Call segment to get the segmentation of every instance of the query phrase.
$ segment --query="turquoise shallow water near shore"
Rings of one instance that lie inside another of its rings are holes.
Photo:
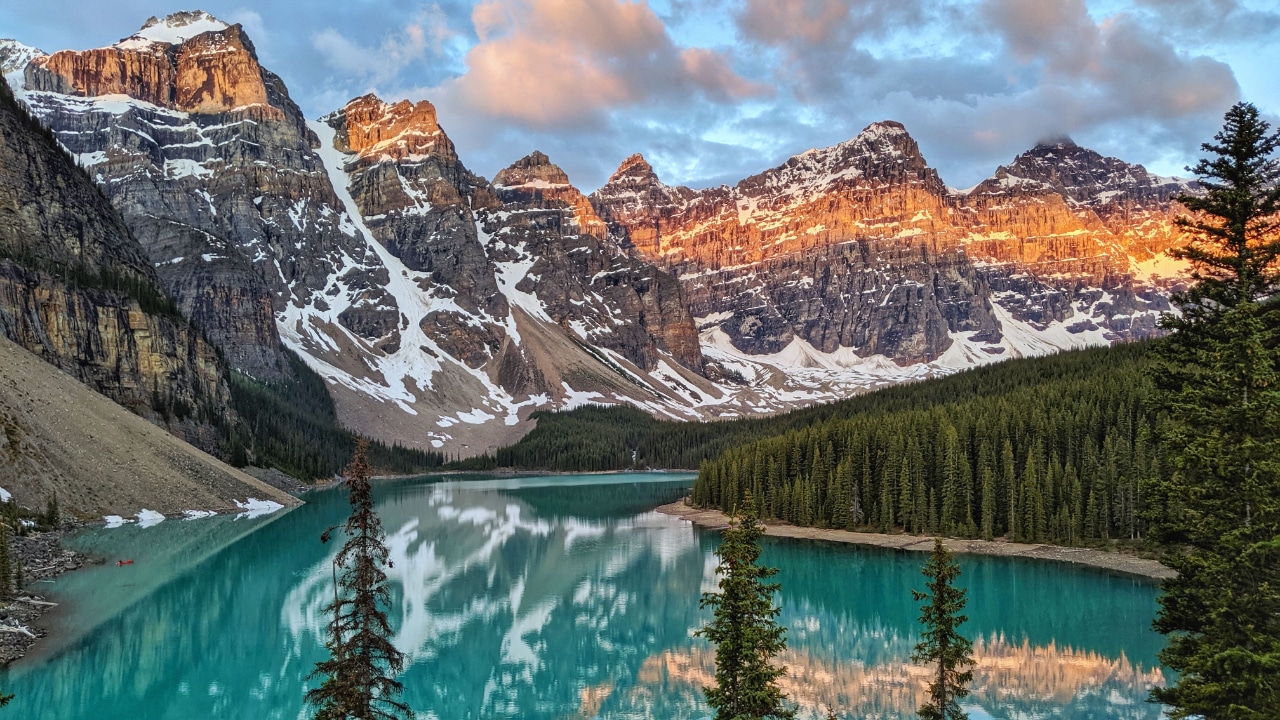
[[[691,634],[706,618],[698,608],[699,592],[713,588],[717,534],[651,511],[685,494],[691,475],[620,475],[437,481],[416,478],[377,484],[376,497],[392,552],[393,624],[397,644],[408,656],[405,699],[422,718],[701,718],[708,714],[699,689],[710,680],[712,653]],[[342,490],[311,493],[305,506],[270,517],[167,521],[154,527],[87,531],[73,544],[104,558],[133,558],[133,566],[106,565],[64,576],[51,586],[64,630],[0,680],[17,697],[1,716],[38,719],[125,718],[301,718],[305,677],[322,654],[323,604],[332,594],[330,561],[338,548],[319,544],[318,533],[347,514]],[[1154,657],[1163,640],[1151,631],[1156,585],[1062,564],[966,556],[960,558],[971,599],[967,630],[976,640],[975,692],[966,704],[974,717],[1159,718],[1159,709],[1144,702],[1150,684],[1165,681]],[[913,718],[927,670],[906,663],[917,629],[909,589],[922,586],[921,554],[770,538],[765,543],[764,561],[780,567],[782,621],[789,629],[787,690],[808,718],[834,705],[843,717]]]

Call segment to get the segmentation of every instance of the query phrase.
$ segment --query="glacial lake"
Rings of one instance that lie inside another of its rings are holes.
[[[376,484],[376,499],[393,557],[391,618],[397,646],[408,655],[404,699],[421,718],[619,719],[623,718],[694,719],[709,716],[700,689],[711,681],[713,651],[692,633],[708,619],[698,606],[700,592],[713,589],[717,534],[651,511],[682,496],[691,484],[690,475],[626,474],[469,480],[421,478]],[[305,718],[306,677],[323,653],[324,604],[332,595],[331,562],[339,543],[320,544],[319,533],[347,516],[344,490],[312,492],[300,508],[259,518],[170,519],[155,526],[88,530],[71,541],[77,548],[113,562],[64,576],[40,589],[58,602],[59,634],[0,676],[0,688],[17,696],[0,716],[31,720],[243,718]],[[1063,564],[960,555],[971,620],[962,627],[975,641],[974,691],[964,704],[973,718],[1160,718],[1160,709],[1145,701],[1150,686],[1166,681],[1155,657],[1164,640],[1149,628],[1156,609],[1156,584]],[[780,568],[782,621],[789,630],[784,687],[804,718],[822,717],[832,705],[842,718],[912,718],[923,695],[928,669],[909,664],[918,613],[909,589],[923,587],[922,554],[766,537],[763,560]],[[117,558],[132,558],[135,564],[117,568]]]

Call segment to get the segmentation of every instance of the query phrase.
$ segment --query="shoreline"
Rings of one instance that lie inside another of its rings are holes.
[[[66,537],[88,528],[113,529],[102,518],[94,520],[67,520],[58,529],[21,536],[9,536],[11,562],[22,563],[25,583],[21,590],[16,589],[9,600],[0,599],[0,669],[23,659],[37,646],[59,631],[57,616],[64,607],[39,593],[39,583],[48,583],[60,575],[93,566],[109,564],[107,559],[78,552],[67,548],[62,541]],[[274,519],[299,505],[288,505],[267,513]],[[247,511],[240,509],[235,512],[211,511],[212,515],[237,515]],[[170,515],[165,518],[171,521],[197,519]]]
[[[57,529],[25,536],[13,536],[9,538],[11,562],[21,563],[24,577],[24,588],[14,590],[12,599],[0,601],[0,666],[7,666],[23,658],[40,640],[49,636],[51,630],[40,622],[44,615],[60,607],[39,593],[37,583],[50,581],[61,574],[79,569],[95,562],[86,556],[66,548],[61,543],[62,538],[80,529],[84,524],[67,522]]]
[[[945,546],[953,553],[1036,559],[1077,564],[1119,574],[1157,580],[1174,577],[1174,571],[1154,560],[1097,549],[956,538],[942,538]],[[786,524],[762,523],[768,536],[835,542],[926,553],[933,548],[934,536],[871,533],[797,526]],[[716,509],[701,509],[690,506],[686,498],[655,508],[657,512],[689,521],[696,525],[713,529],[725,528],[728,524],[728,515]]]
[[[401,480],[425,477],[463,475],[479,475],[501,477],[530,476],[534,477],[551,476],[611,475],[620,474],[697,474],[698,469],[634,469],[587,471],[564,471],[505,468],[496,468],[489,470],[459,470],[453,469],[411,474],[385,475],[373,475],[371,480]],[[337,484],[339,479],[316,484],[310,488],[321,489]]]

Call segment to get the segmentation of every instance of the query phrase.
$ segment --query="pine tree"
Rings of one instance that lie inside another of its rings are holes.
[[[992,540],[994,536],[996,505],[996,496],[994,475],[989,467],[982,467],[981,504],[981,526],[982,538],[986,540]]]
[[[56,528],[60,524],[61,520],[57,497],[55,492],[48,501],[46,511],[43,519],[45,525],[51,528]]]
[[[940,539],[935,539],[935,547],[921,572],[927,579],[927,592],[911,591],[915,601],[927,601],[921,610],[922,640],[915,647],[911,659],[917,664],[937,664],[936,674],[929,686],[929,700],[918,710],[922,720],[967,720],[968,715],[961,710],[958,701],[969,694],[967,687],[972,678],[972,643],[957,630],[968,618],[962,613],[967,602],[965,590],[953,586],[961,571]]]
[[[0,523],[0,599],[7,599],[11,593],[11,583],[12,572],[10,546],[8,540],[9,528],[5,525]]]
[[[1167,317],[1163,325],[1176,331],[1160,346],[1153,372],[1157,405],[1168,419],[1157,429],[1173,470],[1153,488],[1152,535],[1173,549],[1165,560],[1179,575],[1165,582],[1155,629],[1170,636],[1159,659],[1179,674],[1176,685],[1153,691],[1153,698],[1170,706],[1171,718],[1250,720],[1280,717],[1280,521],[1280,382],[1278,321],[1268,301],[1280,287],[1280,223],[1280,163],[1270,157],[1280,148],[1280,133],[1272,133],[1252,105],[1241,103],[1228,110],[1222,131],[1201,147],[1211,155],[1193,167],[1207,193],[1180,199],[1197,215],[1181,223],[1193,240],[1175,255],[1193,262],[1195,285],[1175,298],[1182,317]]]
[[[1014,451],[1010,440],[1006,438],[1002,447],[1001,460],[1001,473],[1002,483],[1007,495],[1006,507],[1008,512],[1008,519],[1007,530],[1012,539],[1017,540],[1022,532],[1019,525],[1018,500],[1018,490],[1015,469]]]
[[[953,535],[960,534],[960,527],[964,518],[962,487],[961,457],[958,436],[954,428],[949,424],[943,429],[942,440],[942,486],[941,513],[939,529],[943,535]]]
[[[347,539],[334,561],[336,570],[341,568],[334,600],[325,608],[333,617],[328,626],[329,659],[318,663],[309,678],[324,678],[321,685],[306,692],[307,703],[315,707],[315,720],[388,720],[411,716],[409,708],[394,698],[402,692],[402,685],[395,678],[403,668],[404,656],[390,641],[391,631],[385,612],[379,606],[390,602],[390,595],[382,565],[390,566],[383,528],[373,506],[370,478],[371,470],[366,458],[368,442],[361,440],[345,472],[352,512],[343,527]],[[322,542],[328,541],[336,526],[324,531]]]
[[[756,720],[764,718],[791,719],[795,712],[782,706],[785,696],[776,683],[787,670],[772,664],[772,658],[786,648],[785,631],[775,620],[781,611],[772,600],[781,585],[767,581],[777,573],[777,569],[758,565],[763,528],[758,524],[752,502],[748,498],[743,510],[734,512],[716,554],[719,558],[719,592],[703,593],[700,607],[713,609],[713,620],[696,633],[716,645],[715,686],[704,688],[708,703],[716,711],[715,720]]]

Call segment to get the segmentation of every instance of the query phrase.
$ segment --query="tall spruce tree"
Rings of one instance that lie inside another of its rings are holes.
[[[0,599],[8,599],[11,594],[11,583],[13,570],[8,536],[10,530],[6,524],[0,523]]]
[[[1166,416],[1157,433],[1172,471],[1152,488],[1152,536],[1174,549],[1165,560],[1179,575],[1164,582],[1156,629],[1170,636],[1160,660],[1179,674],[1174,686],[1153,691],[1153,698],[1170,706],[1171,718],[1250,720],[1280,717],[1280,509],[1280,325],[1273,307],[1280,280],[1280,163],[1272,158],[1280,142],[1253,105],[1242,103],[1231,108],[1215,141],[1201,146],[1210,155],[1193,168],[1206,193],[1181,199],[1195,214],[1181,223],[1192,242],[1174,254],[1192,262],[1195,284],[1175,299],[1182,314],[1163,323],[1175,331],[1159,348],[1153,371],[1156,404]]]
[[[967,720],[967,716],[957,702],[969,694],[967,684],[972,680],[972,643],[959,632],[958,627],[969,619],[963,613],[967,601],[966,590],[953,586],[961,571],[940,539],[935,539],[935,547],[921,572],[927,579],[927,592],[911,591],[915,601],[926,601],[921,610],[922,640],[915,647],[911,658],[914,663],[936,664],[936,672],[929,686],[929,700],[918,710],[922,720]]]
[[[339,569],[335,598],[325,609],[332,614],[326,644],[331,658],[318,663],[309,678],[324,678],[321,685],[308,691],[305,700],[315,708],[314,720],[390,720],[412,716],[409,708],[396,699],[404,689],[396,677],[404,667],[404,656],[391,642],[391,629],[381,605],[389,603],[390,596],[383,565],[390,567],[383,529],[371,497],[371,470],[366,458],[368,443],[361,439],[352,460],[344,472],[348,486],[351,512],[344,526],[331,527],[322,534],[321,541],[327,543],[333,531],[341,527],[348,537],[334,561]]]
[[[785,696],[776,682],[787,670],[772,663],[773,657],[786,648],[785,629],[775,621],[781,610],[772,602],[780,584],[766,582],[777,573],[777,569],[758,565],[763,528],[758,523],[754,501],[747,492],[742,508],[731,515],[730,526],[724,530],[722,542],[716,553],[720,560],[717,572],[720,576],[719,591],[702,594],[700,608],[713,608],[713,620],[696,633],[716,645],[715,686],[703,688],[708,704],[716,711],[715,720],[758,720],[764,718],[791,719],[796,711],[783,707]]]

